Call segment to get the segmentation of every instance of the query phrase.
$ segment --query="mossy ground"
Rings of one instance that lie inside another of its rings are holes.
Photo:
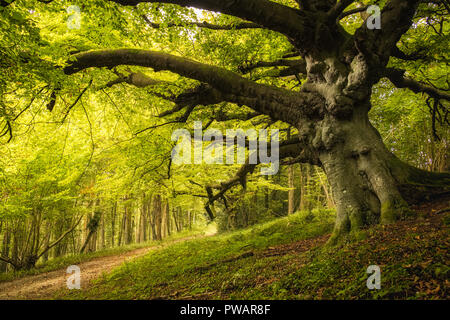
[[[362,231],[358,236],[354,235],[334,246],[325,245],[332,229],[334,216],[332,212],[316,210],[312,213],[300,213],[240,231],[180,243],[155,251],[144,257],[126,264],[98,280],[87,289],[79,291],[61,291],[55,298],[74,299],[447,299],[449,292],[449,260],[448,215],[436,215],[431,211],[416,218],[385,226],[379,226]],[[369,290],[366,286],[367,275],[366,270],[369,265],[378,265],[381,269],[381,290]]]

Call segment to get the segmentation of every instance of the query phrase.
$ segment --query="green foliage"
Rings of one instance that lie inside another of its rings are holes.
[[[81,10],[81,29],[67,28],[68,14],[65,9],[74,3],[64,0],[47,3],[31,0],[17,0],[6,8],[0,7],[0,236],[4,252],[11,255],[13,245],[25,249],[26,236],[33,225],[40,247],[59,236],[82,216],[83,220],[74,232],[74,238],[81,239],[93,212],[101,212],[108,223],[104,234],[109,239],[106,245],[113,246],[118,240],[118,225],[128,209],[131,213],[132,228],[136,227],[144,202],[159,194],[168,202],[170,209],[179,209],[184,220],[195,216],[197,225],[205,225],[205,186],[228,180],[240,166],[228,165],[174,165],[169,161],[173,143],[171,136],[174,130],[182,127],[192,129],[193,121],[201,121],[205,124],[214,117],[223,114],[246,114],[248,107],[229,104],[199,106],[192,113],[186,124],[174,123],[185,110],[177,112],[163,119],[157,116],[173,108],[174,104],[160,97],[176,96],[196,87],[199,83],[168,72],[160,72],[138,67],[123,67],[88,70],[69,77],[63,74],[62,68],[73,53],[102,48],[136,48],[168,52],[238,72],[243,66],[260,61],[274,61],[293,49],[287,38],[267,29],[215,31],[190,25],[189,21],[202,21],[223,25],[239,22],[237,18],[211,12],[155,3],[143,3],[136,7],[126,7],[102,0],[75,1]],[[426,97],[420,97],[408,91],[396,89],[383,79],[373,90],[371,120],[381,133],[388,148],[401,158],[419,167],[437,171],[448,170],[448,127],[431,121]],[[287,170],[283,168],[280,174],[267,180],[255,174],[249,178],[245,191],[239,186],[227,194],[231,210],[219,203],[215,206],[219,231],[234,230],[287,215]],[[408,53],[428,51],[430,58],[408,62],[392,59],[390,66],[405,68],[409,75],[443,89],[447,85],[449,40],[447,22],[436,32],[430,32],[431,25],[422,17],[427,11],[427,4],[422,4],[413,27],[402,39],[398,47]],[[295,166],[295,189],[296,209],[309,211],[333,206],[331,192],[323,172],[313,166]],[[300,91],[299,79],[266,77],[279,69],[263,69],[251,71],[248,77],[259,82]],[[139,88],[123,83],[110,87],[108,83],[131,72],[140,72],[162,82],[155,86]],[[211,126],[223,131],[228,128],[264,128],[261,116],[250,121],[214,122]],[[78,250],[79,244],[65,239],[60,246],[53,247],[49,258]],[[359,14],[344,18],[344,28],[352,34],[363,21]],[[143,15],[150,21],[161,24],[161,28],[151,28]],[[294,0],[277,1],[296,7]],[[168,27],[169,23],[186,24],[178,27]],[[286,130],[287,125],[278,123],[273,125]],[[436,15],[431,22],[440,21]]]

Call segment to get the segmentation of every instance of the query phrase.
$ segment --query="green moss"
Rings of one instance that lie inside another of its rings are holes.
[[[351,230],[354,231],[360,230],[364,225],[364,219],[365,213],[366,212],[354,209],[349,213],[351,228]]]
[[[332,235],[331,236],[327,242],[328,247],[329,246],[334,246],[338,244],[342,238],[346,236],[350,231],[351,227],[351,223],[349,218],[347,216],[343,217],[341,217],[342,221],[338,222],[336,220]]]
[[[405,219],[414,215],[415,213],[411,210],[406,202],[402,199],[391,199],[393,200],[383,202],[381,205],[381,220],[382,224],[390,224],[402,219]]]
[[[350,234],[350,237],[356,241],[364,240],[368,238],[369,235],[367,230],[357,230],[359,231],[355,231]]]
[[[381,204],[381,222],[384,224],[388,224],[393,223],[398,220],[398,216],[397,211],[395,207],[392,202],[388,201],[387,201]]]
[[[426,190],[426,187],[441,187],[447,190],[450,189],[450,173],[444,173],[432,172],[419,169],[412,166],[402,161],[394,156],[389,162],[389,166],[394,176],[400,183],[405,185],[409,184],[418,188],[423,185],[423,190]]]

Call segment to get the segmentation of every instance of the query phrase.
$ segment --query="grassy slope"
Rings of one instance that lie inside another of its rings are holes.
[[[416,220],[405,221],[389,226],[381,226],[356,234],[359,240],[345,241],[336,247],[329,247],[324,244],[332,227],[333,213],[316,211],[312,214],[300,213],[240,231],[207,238],[178,243],[126,264],[99,280],[86,291],[61,292],[58,298],[81,299],[305,299],[438,298],[448,298],[449,288],[448,224],[449,216],[439,215],[423,215]],[[373,264],[380,265],[382,273],[382,290],[368,290],[366,286],[366,268]]]
[[[173,235],[161,241],[150,241],[143,243],[132,244],[101,250],[94,252],[79,254],[73,254],[49,260],[43,263],[38,263],[34,269],[4,273],[0,273],[0,282],[10,281],[31,275],[35,275],[53,271],[65,268],[70,265],[74,265],[89,261],[96,258],[108,256],[112,256],[131,251],[136,249],[153,246],[156,246],[174,241],[181,238],[199,236],[203,234],[203,231],[198,230],[184,231]]]

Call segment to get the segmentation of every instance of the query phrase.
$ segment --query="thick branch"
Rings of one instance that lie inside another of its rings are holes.
[[[119,73],[119,77],[107,83],[107,84],[104,86],[109,88],[117,84],[124,83],[130,84],[140,88],[144,88],[150,86],[159,85],[157,84],[166,83],[163,81],[155,80],[148,76],[140,72],[132,72],[127,75],[126,76]]]
[[[392,52],[392,56],[399,59],[407,61],[414,61],[424,59],[428,58],[427,57],[424,53],[420,52],[416,52],[411,54],[408,54],[402,51],[396,46],[397,47],[394,47]]]
[[[336,4],[330,11],[329,9],[328,15],[333,19],[337,19],[349,5],[350,5],[356,0],[341,0],[336,3]]]
[[[358,48],[366,57],[371,59],[376,68],[383,67],[386,65],[397,43],[403,34],[407,32],[412,24],[412,20],[419,5],[422,0],[389,0],[382,10],[381,15],[381,29],[369,30],[366,22],[355,32],[355,37],[358,44]]]
[[[296,57],[299,57],[300,55],[300,53],[298,52],[292,52],[288,53],[282,56],[284,57],[281,58],[286,59],[292,58]]]
[[[289,122],[307,116],[317,116],[323,109],[323,101],[321,97],[315,94],[294,92],[253,82],[225,69],[200,63],[192,60],[164,53],[134,49],[115,49],[107,50],[92,51],[76,54],[64,70],[66,74],[72,74],[84,69],[92,67],[107,67],[111,68],[120,65],[130,65],[150,67],[156,71],[169,70],[182,76],[197,80],[208,84],[223,96],[223,100],[247,106],[263,114],[268,115],[274,119]]]
[[[186,7],[191,7],[228,14],[248,21],[251,21],[259,25],[286,35],[292,39],[301,40],[305,40],[306,36],[313,30],[307,30],[305,26],[306,17],[305,13],[269,0],[109,0],[121,4],[135,6],[141,3],[163,3],[174,4]]]
[[[263,27],[255,23],[246,22],[242,22],[228,25],[222,25],[212,24],[205,21],[201,22],[195,22],[189,21],[181,23],[170,23],[166,25],[155,23],[151,21],[144,15],[143,16],[144,20],[153,28],[170,27],[196,26],[200,28],[215,30],[227,30],[227,31],[231,30],[254,29],[259,29]]]
[[[0,6],[2,7],[6,7],[13,3],[14,1],[15,0],[8,1],[4,0],[0,0]]]
[[[348,16],[358,13],[368,11],[366,10],[370,7],[368,6],[364,6],[360,7],[343,12],[339,15],[338,19],[340,20]]]
[[[261,115],[260,113],[256,112],[243,113],[235,114],[227,114],[223,112],[217,112],[214,116],[214,120],[218,122],[223,122],[237,120],[243,121],[247,121],[257,117]]]
[[[410,78],[404,76],[405,70],[391,68],[387,68],[385,72],[385,76],[398,88],[405,88],[409,89],[415,93],[425,93],[436,99],[444,99],[450,101],[450,94],[441,90],[435,88],[422,83]]]
[[[253,81],[257,81],[264,78],[280,78],[295,77],[298,79],[296,80],[301,79],[300,75],[303,75],[303,77],[307,77],[306,76],[300,68],[296,66],[292,66],[294,67],[283,68],[271,69],[261,73],[259,73],[251,78]]]
[[[287,66],[285,67],[290,67],[291,69],[296,71],[296,73],[301,73],[306,74],[306,65],[305,61],[301,60],[297,60],[281,59],[280,60],[265,62],[267,61],[262,61],[240,67],[240,71],[244,74],[248,73],[253,70],[259,68],[278,67]]]

